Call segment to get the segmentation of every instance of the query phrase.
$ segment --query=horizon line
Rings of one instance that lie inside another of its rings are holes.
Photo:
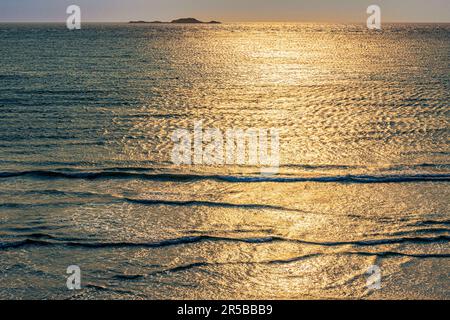
[[[262,21],[225,21],[215,20],[224,24],[247,23],[322,23],[337,24],[348,23],[355,24],[366,23],[366,21],[319,21],[321,20],[313,21],[302,21],[288,20],[284,21],[278,20],[268,21],[270,20],[265,21],[261,20]],[[434,22],[428,21],[385,21],[384,24],[401,24],[399,23],[408,24],[450,24],[450,21],[443,21],[439,22],[433,21]],[[32,23],[37,24],[42,23],[65,24],[67,21],[56,21],[52,20],[48,21],[27,21],[0,21],[0,24],[17,23]],[[110,21],[86,21],[81,23],[118,23],[128,23],[132,21],[140,21],[151,22],[153,21],[141,20],[132,20]],[[162,24],[172,23],[169,21],[161,21],[161,25]]]

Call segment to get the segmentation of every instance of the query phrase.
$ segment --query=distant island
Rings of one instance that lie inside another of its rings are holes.
[[[196,19],[194,18],[179,18],[181,19],[172,20],[171,22],[153,21],[141,21],[143,20],[135,21],[131,21],[128,23],[133,24],[165,24],[169,23],[174,24],[221,24],[221,22],[217,21],[204,22]]]

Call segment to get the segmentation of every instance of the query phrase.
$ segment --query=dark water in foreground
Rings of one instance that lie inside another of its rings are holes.
[[[382,32],[373,33],[358,25],[276,24],[186,26],[124,25],[86,25],[78,32],[71,32],[59,25],[0,25],[0,298],[154,299],[319,298],[450,298],[449,133],[450,73],[450,25],[387,25]],[[205,128],[278,128],[280,132],[280,174],[261,177],[259,168],[251,166],[177,166],[171,163],[172,131],[189,127],[201,119]],[[74,292],[66,289],[66,267],[77,264],[82,269],[82,290]],[[367,269],[376,264],[382,271],[381,291],[366,290]]]

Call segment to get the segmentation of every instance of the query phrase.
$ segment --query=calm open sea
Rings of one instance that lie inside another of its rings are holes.
[[[449,128],[450,104],[450,25],[385,25],[382,32],[370,32],[362,25],[272,24],[168,25],[86,24],[78,31],[68,31],[63,24],[0,24],[0,298],[65,299],[131,299],[346,298],[450,298],[450,187]],[[193,129],[194,122],[203,120],[203,126],[225,130],[229,128],[278,128],[280,132],[280,174],[261,177],[259,168],[251,165],[179,166],[172,164],[172,133],[179,128]],[[67,266],[78,265],[82,271],[81,290],[72,292],[66,288]],[[375,264],[381,271],[381,290],[367,290],[367,270]]]

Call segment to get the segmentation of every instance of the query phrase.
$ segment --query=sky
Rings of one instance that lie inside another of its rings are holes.
[[[302,0],[0,0],[0,22],[65,22],[67,18],[66,9],[70,4],[80,5],[82,16],[82,21],[91,22],[117,22],[133,20],[159,20],[168,21],[183,17],[192,17],[206,21],[215,20],[226,22],[284,21],[307,22],[365,22],[367,18],[366,10],[369,5],[376,4],[381,7],[382,22],[450,22],[450,0]]]

